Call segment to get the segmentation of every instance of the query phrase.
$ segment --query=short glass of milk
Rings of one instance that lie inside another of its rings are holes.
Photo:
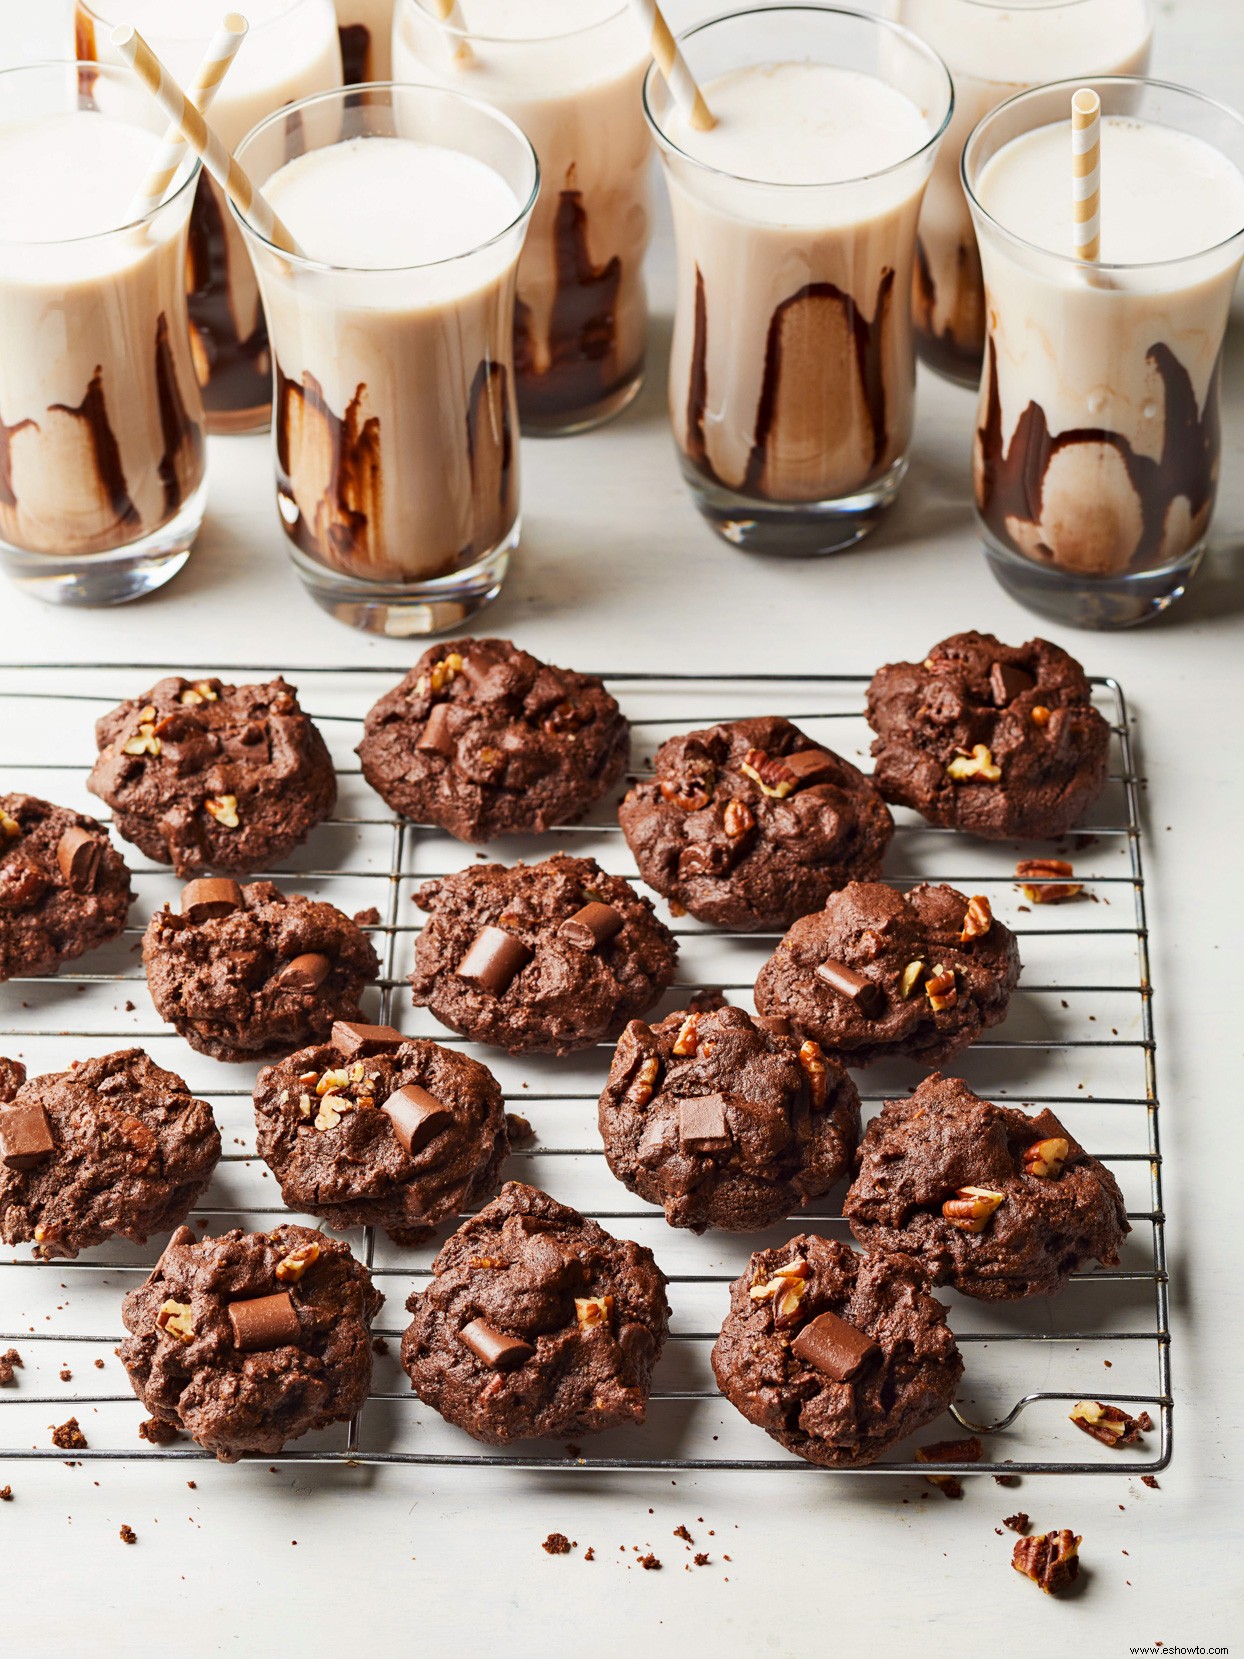
[[[184,566],[202,522],[206,498],[205,414],[191,356],[184,275],[189,218],[199,171],[193,157],[184,165],[162,205],[143,215],[132,207],[156,159],[165,122],[145,91],[129,73],[72,62],[48,62],[0,72],[0,568],[25,591],[47,601],[83,605],[119,604],[161,587]]]
[[[986,295],[986,353],[974,442],[974,490],[977,515],[991,569],[1005,588],[1032,610],[1073,626],[1111,628],[1146,620],[1181,596],[1202,557],[1214,508],[1221,462],[1219,399],[1224,337],[1235,282],[1244,254],[1244,120],[1232,110],[1190,90],[1134,76],[1056,83],[1027,92],[1001,105],[977,126],[964,149],[963,176],[981,251]],[[1070,100],[1081,84],[1095,89],[1101,99],[1100,261],[1086,264],[1074,255]]]
[[[540,169],[530,142],[510,120],[484,103],[441,88],[374,83],[301,100],[261,123],[239,147],[238,159],[288,228],[300,252],[284,253],[238,214],[258,274],[271,342],[275,391],[273,426],[278,507],[296,570],[317,602],[343,622],[403,638],[458,627],[497,595],[519,535],[519,445],[512,334],[517,264],[538,189]]]
[[[735,13],[700,25],[681,36],[684,53],[717,122],[709,132],[695,129],[653,68],[645,81],[645,106],[665,167],[677,243],[677,289],[669,384],[671,418],[683,473],[699,511],[724,539],[750,551],[797,555],[832,553],[868,535],[895,499],[907,467],[916,380],[910,298],[917,223],[922,197],[953,102],[949,73],[934,51],[910,32],[878,17],[819,6],[779,6]]]

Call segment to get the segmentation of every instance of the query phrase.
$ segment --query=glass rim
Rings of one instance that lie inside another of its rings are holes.
[[[1039,13],[1070,9],[1077,6],[1095,3],[1095,0],[958,0],[959,4],[975,7],[979,10],[1016,11]],[[1152,13],[1153,0],[1140,0],[1146,12]]]
[[[67,247],[101,241],[143,228],[181,199],[189,187],[196,186],[203,166],[197,155],[187,148],[186,157],[192,164],[185,178],[178,187],[137,218],[129,219],[107,229],[69,237],[12,238],[0,233],[0,246],[14,248]],[[121,66],[70,58],[66,59],[41,59],[0,69],[0,91],[8,78],[52,70],[87,72],[93,75],[104,75],[132,90],[138,89],[140,84]],[[162,135],[136,123],[93,110],[81,110],[85,114],[95,114],[150,133],[157,145]],[[135,183],[134,192],[136,196],[143,180]]]
[[[432,24],[452,39],[469,42],[473,41],[492,45],[522,47],[569,39],[589,32],[615,20],[630,9],[630,0],[619,0],[613,10],[591,22],[543,34],[524,36],[491,35],[474,29],[464,20],[464,26],[455,25],[451,19],[442,20],[434,16],[420,0],[401,0],[402,4],[422,12]]]
[[[206,45],[210,37],[210,31],[206,32],[201,28],[183,31],[181,27],[149,31],[145,36],[156,49],[161,41],[170,41],[179,44],[194,42]],[[127,21],[124,15],[113,17],[104,14],[100,0],[74,0],[74,11],[81,9],[95,22],[107,28],[112,28]],[[290,0],[284,9],[261,22],[251,22],[248,16],[248,33],[262,33],[269,28],[282,22],[291,14],[307,4],[310,0]],[[110,5],[116,4],[123,15],[126,10],[123,0],[107,0]]]
[[[948,128],[955,108],[955,92],[952,74],[938,52],[913,31],[889,19],[843,7],[817,4],[796,3],[752,6],[706,19],[680,32],[676,38],[680,44],[718,25],[776,12],[799,13],[859,20],[909,44],[945,77],[947,100],[943,119],[922,144],[901,159],[875,171],[821,182],[772,180],[735,173],[707,162],[676,143],[662,128],[653,111],[650,89],[662,77],[655,61],[650,65],[643,80],[642,97],[644,115],[657,143],[665,151],[679,156],[704,172],[736,182],[782,191],[824,191],[865,184],[901,171],[938,144]]]
[[[1069,267],[1121,273],[1157,270],[1180,265],[1218,253],[1244,237],[1244,222],[1226,237],[1194,251],[1159,260],[1086,262],[1073,254],[1065,254],[1045,247],[1009,229],[983,206],[968,177],[969,153],[994,120],[1019,103],[1053,93],[1068,92],[1080,87],[1107,88],[1127,86],[1153,89],[1186,97],[1229,118],[1244,135],[1244,117],[1224,102],[1181,84],[1144,76],[1091,76],[1071,77],[1022,90],[995,107],[978,122],[966,140],[960,161],[959,174],[970,208],[983,219],[992,230],[1018,246]],[[1103,118],[1110,114],[1103,108]]]
[[[375,107],[368,95],[377,92],[400,92],[421,96],[445,97],[488,117],[493,124],[511,133],[531,159],[533,171],[532,189],[514,217],[503,228],[465,251],[438,259],[391,266],[355,266],[313,259],[280,247],[240,212],[230,197],[226,199],[232,216],[248,237],[296,268],[318,273],[383,277],[418,271],[428,271],[469,259],[501,242],[529,218],[538,197],[541,181],[539,156],[527,136],[517,124],[488,102],[450,88],[390,80],[338,87],[294,101],[271,113],[249,130],[237,146],[235,156],[240,161],[247,146],[282,121],[305,110],[336,100],[346,105],[353,97],[361,108]],[[438,148],[451,149],[451,145],[443,144]]]

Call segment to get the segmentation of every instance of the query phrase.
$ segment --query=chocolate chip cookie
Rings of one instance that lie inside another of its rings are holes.
[[[629,725],[599,678],[546,664],[505,639],[462,639],[430,648],[398,686],[379,700],[368,715],[358,752],[366,779],[391,807],[417,822],[438,825],[460,840],[483,843],[501,835],[540,832],[577,821],[622,777],[629,753]]]
[[[529,1437],[563,1437],[644,1421],[653,1371],[669,1330],[664,1278],[649,1249],[608,1234],[599,1225],[535,1188],[509,1181],[495,1200],[465,1224],[446,1243],[434,1261],[431,1282],[407,1301],[413,1319],[402,1341],[401,1358],[417,1395],[446,1419],[482,1441],[498,1444]]]
[[[1106,788],[1110,727],[1091,702],[1091,689],[1081,666],[1066,651],[1040,638],[1013,648],[984,633],[966,632],[944,640],[920,663],[897,663],[879,669],[868,691],[867,718],[874,731],[875,782],[887,800],[913,808],[930,822],[992,840],[1057,838],[1078,823]]]
[[[331,812],[336,800],[336,779],[329,753],[319,732],[299,707],[295,690],[279,677],[265,685],[233,686],[215,678],[193,681],[171,676],[142,696],[126,701],[96,723],[99,754],[87,786],[113,809],[117,831],[159,864],[172,864],[179,877],[215,870],[232,875],[247,874],[277,863]]]
[[[732,1284],[730,1309],[711,1355],[719,1388],[743,1416],[810,1463],[831,1467],[852,1467],[875,1462],[889,1448],[932,1421],[951,1403],[964,1368],[941,1303],[929,1294],[923,1269],[911,1255],[884,1253],[860,1255],[843,1243],[805,1234],[780,1247],[755,1253],[742,1276]]]
[[[352,1418],[362,1407],[370,1386],[372,1354],[369,1326],[384,1300],[346,1244],[317,1231],[286,1224],[264,1233],[231,1232],[197,1241],[188,1227],[178,1229],[144,1285],[125,1296],[121,1313],[128,1334],[118,1350],[138,1399],[153,1417],[189,1434],[224,1463],[248,1453],[273,1454],[304,1433]]]
[[[23,793],[0,795],[0,983],[15,976],[37,976],[54,972],[60,963],[78,957],[122,932],[133,896],[130,873],[102,826],[90,817]]]
[[[359,996],[380,971],[378,958],[362,928],[332,905],[297,895],[286,896],[268,881],[241,886],[231,878],[215,877],[195,879],[183,891],[179,912],[167,906],[151,918],[142,947],[149,988],[157,1010],[196,1050],[220,1060],[238,1062],[281,1053],[327,1037],[335,1019],[360,1019]]]
[[[419,888],[414,900],[430,917],[416,941],[412,986],[415,1005],[426,1006],[447,1026],[473,1039],[517,1053],[546,1052],[562,1054],[619,1036],[627,1021],[651,1008],[672,981],[677,950],[673,937],[656,916],[652,904],[621,878],[605,873],[594,860],[557,855],[534,865],[479,864]]]
[[[656,753],[654,778],[636,784],[623,801],[618,816],[645,883],[702,921],[741,931],[781,927],[822,905],[829,894],[852,880],[877,876],[894,829],[890,813],[872,783],[850,763],[822,747],[785,719],[766,717],[726,723],[668,739]]]
[[[1034,1116],[980,1099],[962,1081],[933,1074],[907,1099],[888,1101],[869,1126],[861,1150],[858,1174],[842,1206],[856,1236],[869,1249],[902,1250],[919,1259],[932,1279],[982,1300],[1003,1300],[1056,1292],[1073,1273],[1096,1261],[1112,1267],[1128,1228],[1123,1197],[1112,1173],[1087,1153],[1047,1108]]]
[[[986,897],[967,897],[948,885],[920,884],[904,894],[882,883],[853,883],[830,898],[822,911],[796,921],[757,977],[754,1002],[762,1014],[788,1018],[796,1028],[850,1065],[867,1065],[898,1054],[932,1063],[958,1054],[1004,1018],[1022,967],[1014,934],[993,915]]]
[[[736,1231],[759,1230],[825,1194],[848,1172],[860,1133],[859,1096],[840,1064],[824,1056],[818,1044],[793,1037],[784,1021],[764,1022],[733,1006],[673,1015],[654,1027],[632,1020],[621,1037],[599,1105],[599,1125],[610,1169],[632,1192],[663,1207],[667,1223],[700,1232],[710,1226]]]
[[[33,1240],[38,1257],[71,1257],[116,1235],[140,1243],[182,1222],[207,1185],[220,1155],[220,1139],[210,1106],[192,1097],[183,1079],[155,1064],[141,1049],[131,1048],[79,1063],[71,1070],[24,1081],[25,1069],[10,1062],[6,1071],[9,1099],[0,1104],[0,1238],[9,1245]]]
[[[292,1209],[317,1215],[339,1230],[369,1224],[380,1226],[400,1245],[416,1245],[428,1239],[440,1223],[493,1193],[509,1144],[502,1091],[488,1069],[471,1058],[424,1039],[404,1038],[393,1028],[338,1021],[327,1044],[309,1048],[261,1071],[254,1093],[258,1151],[277,1177],[285,1203]]]

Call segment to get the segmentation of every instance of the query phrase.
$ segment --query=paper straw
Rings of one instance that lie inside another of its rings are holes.
[[[1082,87],[1074,95],[1072,101],[1073,215],[1074,248],[1077,257],[1087,262],[1100,260],[1100,99],[1096,91]]]
[[[201,113],[208,109],[247,32],[248,24],[238,13],[230,13],[225,18],[200,64],[187,95]],[[167,129],[159,154],[141,190],[131,206],[131,219],[141,219],[160,206],[185,157],[187,146],[179,128],[174,124]]]
[[[456,32],[458,36],[452,56],[464,64],[474,56],[467,39],[468,26],[458,0],[428,0],[429,9],[439,23]]]
[[[285,252],[299,253],[293,238],[268,203],[139,33],[132,26],[124,25],[114,29],[110,40],[125,63],[131,67],[239,212],[259,234]]]
[[[693,127],[702,131],[712,130],[716,122],[656,0],[631,0],[632,7],[642,21],[649,36],[651,53],[675,101],[683,110]]]

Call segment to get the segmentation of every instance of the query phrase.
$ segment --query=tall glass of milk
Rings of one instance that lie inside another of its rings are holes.
[[[136,217],[132,206],[156,159],[164,123],[145,91],[127,72],[65,62],[20,67],[0,74],[0,568],[29,593],[44,600],[83,605],[117,604],[161,587],[184,566],[203,518],[206,498],[205,415],[191,357],[184,275],[189,217],[198,175],[198,162],[186,162],[161,206]]]
[[[963,174],[983,261],[987,317],[986,356],[974,444],[974,491],[978,518],[992,570],[1004,586],[1031,609],[1073,625],[1111,628],[1146,619],[1182,594],[1202,555],[1213,512],[1220,468],[1219,394],[1223,343],[1232,294],[1244,251],[1244,120],[1233,111],[1191,91],[1136,77],[1050,84],[1002,104],[975,129],[964,151]],[[1100,260],[1088,265],[1073,253],[1071,96],[1084,83],[1101,96]]]
[[[259,125],[239,148],[238,158],[288,228],[300,253],[283,253],[237,214],[258,272],[270,332],[275,383],[274,432],[277,503],[296,569],[317,603],[343,621],[402,638],[457,627],[497,595],[519,535],[519,455],[513,346],[516,268],[538,189],[539,169],[531,144],[513,123],[490,106],[443,89],[390,85],[341,90],[292,105]]]

